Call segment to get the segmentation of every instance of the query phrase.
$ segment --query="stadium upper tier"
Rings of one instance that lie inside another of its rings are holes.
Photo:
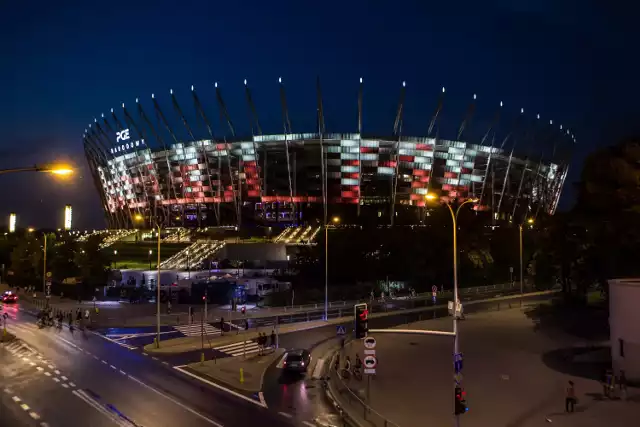
[[[222,99],[218,96],[221,117],[226,118],[232,138],[214,137],[203,109],[194,91],[193,96],[199,119],[207,125],[210,137],[196,138],[171,92],[171,99],[180,121],[190,136],[189,140],[179,139],[154,98],[153,102],[157,123],[153,125],[140,104],[135,104],[140,118],[137,123],[123,105],[124,124],[112,111],[111,120],[98,120],[84,133],[84,146],[95,184],[100,195],[110,228],[128,228],[161,223],[165,226],[205,226],[255,221],[268,224],[306,222],[338,211],[344,220],[362,216],[379,218],[379,222],[419,222],[424,216],[427,193],[438,193],[444,200],[478,198],[478,209],[492,211],[495,218],[520,220],[523,216],[542,211],[554,214],[568,169],[567,161],[556,158],[515,157],[513,147],[505,148],[506,139],[498,138],[489,130],[479,143],[428,137],[395,136],[381,137],[357,133],[291,133],[275,135],[262,135],[256,118],[257,135],[244,139],[237,138]],[[537,144],[531,134],[523,133],[522,139],[531,147]],[[286,101],[282,103],[285,129],[289,129]],[[325,129],[319,103],[318,129]],[[168,140],[157,132],[162,126],[172,137]],[[399,107],[396,129],[402,111]]]

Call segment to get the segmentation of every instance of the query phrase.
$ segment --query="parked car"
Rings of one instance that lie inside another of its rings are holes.
[[[283,370],[290,372],[295,372],[305,374],[311,362],[311,356],[309,351],[302,349],[288,351],[286,355],[283,364]]]

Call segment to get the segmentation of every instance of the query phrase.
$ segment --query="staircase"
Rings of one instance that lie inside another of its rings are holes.
[[[100,245],[100,248],[103,249],[108,247],[120,240],[130,236],[139,232],[135,229],[131,230],[121,229],[123,230],[109,230],[108,235]]]
[[[172,243],[178,242],[187,242],[191,241],[191,234],[190,230],[185,228],[181,227],[177,228],[168,229],[169,234],[161,241],[166,242]]]
[[[209,258],[224,247],[225,242],[221,241],[206,240],[202,240],[196,242],[182,250],[160,264],[161,269],[176,269],[197,268],[204,261]]]

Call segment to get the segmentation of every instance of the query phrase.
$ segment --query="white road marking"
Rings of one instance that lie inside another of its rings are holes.
[[[111,368],[115,370],[117,369],[114,365],[110,365]]]
[[[43,373],[47,376],[51,376],[51,373],[47,371],[46,371]]]
[[[24,403],[20,405],[23,410],[26,411],[30,410],[30,408],[26,403],[25,405]]]
[[[61,380],[56,377],[51,378],[56,382],[61,382],[59,381]]]
[[[152,357],[153,360],[158,360],[158,358],[156,357]]]
[[[40,422],[40,427],[50,427],[48,423],[44,422],[42,422],[41,424]]]
[[[258,395],[260,402],[265,406],[263,407],[267,407],[266,402],[264,398],[263,392],[259,392]]]
[[[102,363],[104,364],[108,364],[105,360],[101,360]]]
[[[22,360],[26,362],[29,362],[29,359],[27,357],[23,357]]]
[[[94,331],[88,331],[91,333],[104,339],[127,349],[132,350],[136,349],[136,347],[127,344],[121,343],[115,340],[101,334]]]
[[[60,375],[60,371],[59,370],[55,370],[54,372],[56,375]]]
[[[214,382],[207,380],[184,369],[185,364],[181,366],[174,366],[174,370],[175,369],[193,378],[220,390],[222,390],[235,396],[242,399],[261,407],[267,408],[266,403],[259,402],[218,384]]]
[[[316,425],[312,423],[307,421],[303,421],[302,423],[307,426],[312,427],[317,427]]]
[[[161,362],[166,365],[169,365],[169,363],[165,361]]]
[[[48,368],[53,370],[54,369],[56,368],[52,365],[48,365]]]
[[[164,397],[168,400],[188,411],[214,426],[223,427],[222,425],[201,414],[193,409],[183,404],[178,401],[167,395],[144,383],[133,376],[129,375],[128,378],[149,389],[153,391],[159,395]],[[251,399],[245,398],[249,401]]]
[[[36,366],[36,363],[34,362],[30,362],[31,367],[32,366]]]
[[[77,397],[84,401],[96,410],[104,415],[112,421],[118,426],[125,427],[124,421],[122,420],[113,413],[112,413],[102,406],[83,391],[81,390],[74,390],[72,393]]]
[[[69,385],[72,387],[76,387],[76,386],[73,382],[69,382]]]
[[[36,368],[38,371],[42,371],[45,369],[39,366]]]
[[[69,385],[65,384],[67,383],[62,383],[64,384],[60,384],[65,388],[69,388]]]
[[[13,396],[12,399],[15,403],[16,401],[16,403],[21,401],[21,399],[17,396]]]
[[[123,375],[127,375],[126,372],[122,371],[124,370],[119,370],[119,372]]]
[[[292,415],[284,412],[279,412],[277,413],[288,418],[292,418]]]
[[[144,352],[142,353],[144,356],[148,356],[148,354]]]
[[[320,358],[321,359],[317,359],[315,368],[314,368],[312,376],[312,379],[317,379],[321,378],[323,366],[324,366],[324,359]]]
[[[33,419],[38,420],[40,419],[40,417],[37,413],[33,412],[30,412],[29,414]]]
[[[9,388],[5,388],[4,391],[5,393],[10,394],[11,394],[11,390]]]
[[[95,355],[93,355],[94,359],[99,360],[99,357]]]
[[[69,380],[68,379],[66,376],[61,376],[61,379],[65,381]]]
[[[284,367],[284,362],[286,358],[287,354],[286,352],[279,360],[276,366],[276,368],[281,369]]]

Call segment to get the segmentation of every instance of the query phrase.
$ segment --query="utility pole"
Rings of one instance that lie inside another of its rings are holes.
[[[46,274],[47,270],[46,266],[47,252],[47,235],[48,234],[44,233],[44,237],[43,256],[43,293],[46,297]]]

